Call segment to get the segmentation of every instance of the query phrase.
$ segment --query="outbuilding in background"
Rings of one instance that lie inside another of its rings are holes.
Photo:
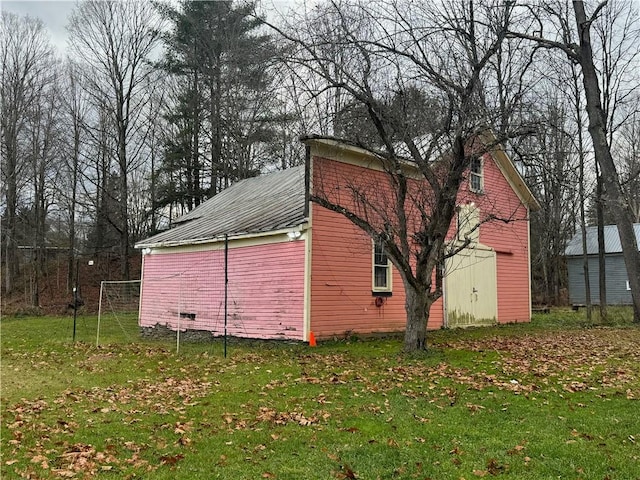
[[[632,305],[632,300],[630,286],[617,227],[613,225],[606,225],[604,229],[607,304],[612,305]],[[583,257],[582,234],[579,232],[571,238],[565,250],[568,272],[569,301],[573,305],[586,305],[585,278],[583,264]],[[598,246],[597,226],[591,226],[586,228],[586,239],[591,300],[591,304],[600,305]],[[633,224],[637,242],[640,246],[640,224]]]

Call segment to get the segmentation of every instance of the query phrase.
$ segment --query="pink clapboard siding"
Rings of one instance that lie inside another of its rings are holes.
[[[343,335],[350,332],[363,334],[404,330],[406,320],[404,288],[398,272],[393,269],[393,296],[386,298],[383,307],[375,307],[375,298],[371,292],[372,276],[371,239],[344,217],[312,203],[311,329],[318,338]],[[498,322],[530,321],[528,211],[491,156],[487,154],[484,159],[484,194],[470,192],[466,179],[461,187],[457,203],[473,202],[478,206],[483,223],[480,228],[479,242],[496,250],[497,266]],[[384,173],[348,163],[344,163],[316,156],[313,160],[313,185],[325,194],[337,197],[348,191],[344,186],[345,179],[356,179],[378,195],[385,195],[386,190]],[[432,330],[444,326],[443,298],[432,305],[427,327]],[[447,239],[452,240],[456,233],[456,221],[454,218]],[[347,196],[337,199],[343,204],[350,201]],[[495,216],[494,220],[486,221],[489,215]]]
[[[519,198],[491,156],[486,154],[483,161],[484,184],[484,194],[475,194],[469,191],[467,181],[462,186],[459,197],[459,204],[472,200],[479,208],[480,218],[483,222],[489,214],[497,218],[482,224],[480,228],[479,242],[496,250],[497,259],[498,323],[506,323],[530,321],[530,267],[529,244],[529,211]]]
[[[402,280],[397,270],[393,267],[392,296],[384,298],[383,306],[377,307],[372,292],[372,242],[369,236],[340,214],[328,210],[316,204],[312,204],[312,230],[311,329],[318,338],[346,335],[350,332],[364,334],[397,332],[404,331],[406,324],[405,295]],[[313,187],[343,205],[349,206],[351,199],[345,186],[354,178],[372,195],[376,195],[381,204],[391,207],[393,192],[388,184],[388,177],[384,173],[360,166],[319,157],[313,157]],[[432,307],[428,328],[438,328],[442,326],[442,301],[438,300]]]
[[[304,285],[304,240],[233,248],[232,242],[228,252],[228,318],[227,333],[231,336],[265,339],[303,339]],[[169,248],[145,256],[143,267],[143,286],[140,313],[140,325],[145,328],[158,324],[175,329],[206,330],[217,336],[224,334],[224,249],[217,245],[210,250],[187,252]]]
[[[406,314],[404,308],[404,292],[399,274],[394,269],[392,281],[393,295],[385,299],[382,307],[376,307],[375,298],[372,294],[372,248],[371,239],[343,216],[312,203],[312,218],[311,321],[310,329],[318,339],[336,336],[343,336],[349,333],[369,334],[379,332],[403,331],[406,320]]]
[[[318,338],[346,335],[350,332],[364,334],[399,332],[404,331],[406,324],[405,295],[402,280],[397,270],[393,266],[392,296],[384,299],[384,304],[380,307],[375,306],[375,298],[372,294],[372,248],[371,239],[343,216],[312,203],[313,213],[311,299],[311,329]],[[441,328],[443,324],[443,304],[441,298],[432,305],[428,325],[429,329]]]

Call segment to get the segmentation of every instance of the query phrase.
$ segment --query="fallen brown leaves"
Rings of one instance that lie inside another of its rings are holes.
[[[300,412],[280,412],[268,407],[261,407],[256,419],[261,422],[269,422],[278,425],[284,425],[292,422],[302,426],[307,426],[315,424],[322,420],[326,420],[330,417],[330,413],[323,411],[317,411],[310,415],[306,415]]]
[[[474,476],[480,477],[484,477],[488,475],[496,476],[506,472],[509,466],[500,464],[495,458],[491,458],[487,461],[485,470],[476,469],[472,472]]]
[[[499,390],[527,396],[546,391],[567,395],[590,391],[597,395],[621,395],[629,399],[640,399],[640,330],[591,329],[570,331],[544,332],[512,337],[502,336],[450,342],[437,348],[473,351],[465,366],[444,361],[436,363],[401,358],[360,358],[348,353],[303,353],[279,362],[294,367],[280,375],[274,375],[251,387],[260,403],[237,406],[240,413],[226,413],[220,409],[212,416],[224,432],[295,425],[320,430],[330,423],[339,403],[336,394],[367,398],[360,408],[388,423],[394,419],[389,393],[401,394],[408,399],[422,399],[442,409],[457,405],[467,409],[470,415],[483,415],[490,409],[476,401],[465,401],[464,390],[490,391]],[[173,468],[183,461],[197,439],[195,430],[205,428],[202,422],[195,425],[189,409],[203,402],[221,383],[207,380],[212,372],[169,367],[158,359],[157,369],[165,378],[132,380],[122,385],[66,390],[45,399],[24,399],[4,409],[3,420],[10,435],[3,440],[3,463],[17,475],[26,478],[93,478],[104,472],[118,473],[135,470],[139,476],[157,468]],[[146,440],[162,452],[150,454],[151,446],[121,438],[109,441],[100,449],[75,436],[94,421],[117,421],[133,426],[149,414],[174,416],[158,426],[170,436]],[[251,353],[216,368],[232,371],[245,366],[264,370],[271,358]],[[310,392],[308,397],[284,406],[269,402],[269,396],[291,387]],[[476,477],[506,473],[509,467],[491,459],[473,472]],[[508,450],[508,454],[528,464],[532,459],[524,455],[526,445],[524,441]],[[350,467],[338,461],[341,469],[333,474],[338,478],[359,478]],[[88,368],[114,356],[106,351],[86,361]],[[458,466],[462,452],[457,445],[451,452],[451,461]],[[337,429],[352,434],[359,434],[359,428],[348,424]],[[385,444],[391,448],[401,448],[402,443],[389,437]],[[35,364],[58,361],[57,357],[43,355]],[[587,437],[575,430],[567,442]],[[427,425],[433,419],[415,416],[416,421]],[[276,478],[273,472],[265,471],[262,478]],[[222,454],[218,465],[224,466],[228,459]],[[274,432],[269,437],[276,442],[280,436]],[[424,438],[416,437],[415,442],[424,443]],[[628,441],[635,444],[635,438],[630,436]]]
[[[458,381],[480,389],[492,386],[517,393],[525,393],[543,389],[570,392],[613,390],[631,399],[640,397],[638,386],[640,375],[640,332],[636,330],[621,331],[614,329],[599,328],[597,329],[552,332],[514,337],[494,337],[462,341],[446,344],[448,348],[467,349],[478,352],[496,352],[501,356],[498,365],[501,375],[488,374],[483,378],[476,372],[469,375],[463,371],[452,372],[446,366],[442,367]]]
[[[104,451],[98,451],[91,445],[79,443],[71,444],[63,441],[61,454],[51,450],[33,455],[31,459],[31,464],[36,465],[42,470],[51,472],[49,476],[56,478],[93,478],[101,472],[110,471],[123,463],[114,455],[115,451],[111,446]],[[144,467],[144,471],[150,471],[155,468],[139,458],[136,452],[129,458],[125,459],[124,463],[130,464],[138,468]],[[42,478],[42,476],[30,466],[24,469],[16,469],[15,473],[24,478]],[[5,462],[9,465],[13,462]]]
[[[40,478],[34,467],[50,472],[54,477],[67,478],[93,478],[100,472],[125,466],[139,470],[148,471],[157,468],[139,456],[143,446],[129,441],[123,441],[124,449],[131,454],[115,455],[116,447],[112,445],[105,451],[97,451],[93,445],[58,440],[51,446],[51,439],[71,436],[80,426],[75,420],[71,420],[68,415],[73,416],[73,408],[80,408],[88,415],[109,415],[116,414],[125,422],[131,424],[139,421],[136,417],[149,412],[166,414],[170,412],[184,414],[188,406],[196,405],[198,398],[205,396],[210,390],[212,384],[189,378],[181,379],[170,377],[158,383],[143,380],[124,386],[101,388],[96,387],[83,391],[66,390],[49,402],[41,399],[31,400],[24,399],[17,404],[6,409],[7,414],[14,418],[7,426],[13,437],[8,442],[13,451],[6,452],[6,456],[17,456],[26,430],[40,439],[29,451],[31,465],[25,469],[16,469],[15,473],[26,478]],[[173,432],[177,435],[176,446],[188,446],[192,440],[186,435],[191,428],[191,422],[178,422],[173,427]],[[52,422],[42,421],[41,416],[46,411],[57,411],[64,417]],[[160,464],[173,465],[184,456],[183,454],[160,457]],[[10,466],[17,462],[12,459],[5,461],[5,465]]]
[[[452,342],[436,346],[457,350],[469,350],[498,356],[498,360],[490,362],[479,356],[476,367],[464,368],[444,361],[436,365],[390,358],[382,359],[389,366],[372,372],[367,358],[355,359],[347,354],[306,354],[298,357],[303,374],[287,382],[280,379],[273,380],[263,388],[269,390],[285,388],[292,382],[324,386],[349,384],[364,392],[381,394],[396,391],[409,398],[425,398],[442,406],[455,405],[458,399],[457,385],[478,391],[491,390],[509,391],[516,395],[529,395],[543,391],[571,393],[589,391],[601,394],[621,394],[630,399],[640,398],[639,380],[640,374],[640,331],[633,329],[625,330],[598,328],[599,329],[543,332],[517,336],[498,336]],[[481,405],[465,404],[472,414],[481,413],[484,409]],[[384,406],[372,404],[368,410],[384,415]],[[319,403],[331,403],[330,397],[323,394],[319,398]]]

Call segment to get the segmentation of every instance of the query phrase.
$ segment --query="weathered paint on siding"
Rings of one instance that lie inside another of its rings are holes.
[[[406,321],[404,289],[398,271],[393,272],[393,294],[378,308],[372,291],[372,247],[370,238],[341,215],[311,204],[311,276],[309,292],[310,328],[318,339],[348,334],[403,331]],[[229,253],[229,335],[256,338],[284,338],[305,340],[304,319],[305,241],[273,243],[231,246]],[[223,332],[224,296],[223,249],[218,245],[163,249],[164,253],[145,255],[140,320],[142,326],[167,325],[173,328],[208,330],[219,336]],[[473,194],[463,185],[458,199],[459,203],[473,202],[479,207],[481,220],[492,214],[498,219],[481,224],[479,242],[496,250],[498,313],[498,322],[529,321],[530,315],[528,212],[491,158],[487,156],[484,163],[484,195]],[[313,186],[332,190],[332,195],[346,199],[352,197],[343,179],[350,179],[382,197],[391,193],[384,173],[353,164],[314,157],[313,164],[330,164],[335,175],[321,175],[313,168]],[[441,298],[432,306],[428,327],[432,329],[443,326],[443,302]],[[455,218],[448,238],[455,237]],[[391,195],[385,204],[390,208],[394,205]]]
[[[376,307],[375,298],[372,294],[372,273],[371,242],[370,238],[341,215],[312,203],[313,211],[311,277],[311,330],[317,338],[347,335],[352,332],[365,334],[379,332],[403,331],[406,320],[406,314],[404,308],[404,292],[399,274],[394,269],[392,281],[393,295],[384,299],[384,304],[380,307]]]
[[[404,331],[406,323],[405,296],[401,277],[394,267],[392,280],[393,291],[391,297],[386,297],[381,307],[375,306],[375,297],[372,293],[372,239],[341,215],[312,203],[312,234],[311,329],[317,337],[341,336],[351,332],[367,334],[372,333]],[[352,198],[345,184],[356,180],[383,204],[391,208],[393,204],[386,174],[352,164],[343,163],[323,158],[313,157],[313,184],[315,189],[331,196],[347,207]],[[442,300],[438,300],[431,308],[428,328],[438,328],[442,326]],[[389,196],[389,201],[384,201],[385,195]]]
[[[232,336],[267,339],[303,339],[304,255],[305,240],[235,248],[230,248],[228,254],[228,320],[227,333]],[[219,245],[212,245],[211,250],[174,253],[169,248],[162,253],[146,255],[144,259],[143,285],[140,314],[140,326],[147,327],[159,324],[172,328],[208,330],[217,335],[224,334],[224,249]]]
[[[398,272],[394,268],[392,297],[385,299],[384,307],[375,307],[375,298],[371,293],[371,239],[341,215],[312,204],[313,211],[311,305],[311,329],[318,338],[353,332],[365,333],[399,331],[404,330],[406,320],[404,289]],[[480,217],[484,221],[490,213],[498,219],[481,224],[479,242],[496,250],[498,313],[497,321],[501,323],[530,321],[530,301],[528,221],[528,212],[491,157],[487,155],[484,164],[484,194],[479,195],[469,192],[466,180],[459,194],[459,203],[475,202],[480,210]],[[340,198],[340,203],[349,205],[349,191],[344,187],[345,179],[357,180],[381,197],[388,194],[383,173],[350,164],[314,157],[313,182],[315,188]],[[430,313],[428,328],[440,328],[444,323],[443,302],[441,298],[433,306]],[[453,221],[448,238],[454,239],[456,226]]]
[[[628,278],[624,259],[621,254],[606,255],[606,271],[607,303],[610,305],[632,305],[632,299],[630,290],[627,290],[627,282]],[[584,274],[582,257],[567,257],[568,276],[569,300],[572,304],[585,305],[586,301]],[[588,256],[591,299],[591,303],[595,305],[600,305],[599,290],[599,265],[597,256]]]
[[[446,261],[445,282],[447,310],[446,327],[456,327],[488,325],[497,323],[496,254],[494,250],[480,248],[465,249]]]
[[[479,242],[492,248],[497,252],[497,273],[498,323],[505,323],[530,321],[530,272],[528,210],[522,203],[488,153],[483,162],[484,176],[484,194],[478,195],[470,193],[466,182],[462,186],[459,197],[459,203],[475,202],[480,211],[480,217],[483,222],[490,215],[494,215],[496,219],[482,224],[480,228]]]

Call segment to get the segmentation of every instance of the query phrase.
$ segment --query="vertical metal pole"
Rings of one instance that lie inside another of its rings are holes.
[[[99,308],[98,315],[97,326],[96,343],[96,347],[98,347],[99,343],[100,327],[102,308],[103,289],[104,285],[104,281],[101,281],[100,288]]]
[[[228,310],[228,236],[226,233],[225,236],[224,265],[224,358],[228,357],[227,356],[227,332]]]
[[[178,319],[176,335],[176,353],[179,354],[180,340],[181,317],[182,315],[182,284],[183,282],[182,273],[180,273],[179,280],[179,292]]]
[[[79,259],[76,259],[76,270],[75,287],[73,288],[74,298],[74,310],[73,333],[73,343],[75,343],[76,333],[77,314],[78,304],[78,299],[79,277]]]
[[[76,259],[76,263],[75,281],[75,286],[78,291],[80,286],[79,277],[79,259]],[[82,292],[77,292],[80,293]]]
[[[75,343],[76,333],[76,326],[78,301],[77,298],[77,287],[73,287],[74,299],[74,308],[73,329],[73,343]]]

